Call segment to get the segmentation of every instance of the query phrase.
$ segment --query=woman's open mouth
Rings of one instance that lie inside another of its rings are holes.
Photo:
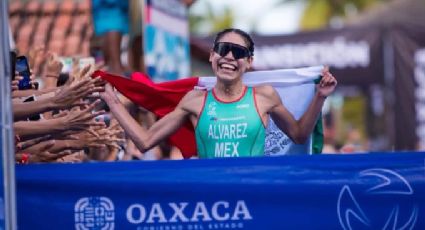
[[[228,63],[222,62],[224,63],[219,63],[218,65],[220,69],[228,71],[236,71],[238,69],[237,66],[230,63]]]

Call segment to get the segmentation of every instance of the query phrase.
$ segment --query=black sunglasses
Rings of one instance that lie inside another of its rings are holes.
[[[235,59],[239,59],[252,56],[251,55],[251,52],[246,47],[232,43],[226,42],[217,42],[219,43],[215,43],[213,49],[216,53],[223,57],[225,56],[231,51]]]

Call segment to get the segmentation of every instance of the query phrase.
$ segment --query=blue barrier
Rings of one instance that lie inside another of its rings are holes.
[[[425,229],[425,157],[425,153],[377,153],[356,155],[325,155],[230,159],[172,161],[63,164],[19,165],[16,169],[17,185],[18,225],[19,229],[106,229],[174,230],[181,229],[280,229]]]

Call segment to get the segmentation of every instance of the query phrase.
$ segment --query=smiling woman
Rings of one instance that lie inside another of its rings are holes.
[[[186,94],[174,110],[155,123],[149,130],[145,130],[127,112],[116,96],[111,86],[107,85],[102,97],[108,104],[112,112],[137,147],[143,152],[148,150],[172,134],[189,119],[195,128],[198,156],[202,158],[264,156],[265,129],[270,116],[281,130],[296,143],[304,143],[312,131],[325,99],[335,90],[336,80],[329,72],[328,68],[323,69],[322,78],[317,87],[317,91],[305,113],[298,121],[294,119],[293,115],[285,108],[278,94],[273,87],[267,85],[248,87],[242,81],[243,74],[251,68],[254,58],[254,43],[249,35],[242,30],[230,28],[219,32],[214,40],[214,44],[210,52],[209,61],[217,79],[215,86],[210,90],[203,90],[195,89]]]

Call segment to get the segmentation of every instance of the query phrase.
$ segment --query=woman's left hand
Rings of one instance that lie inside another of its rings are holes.
[[[336,79],[329,71],[329,67],[327,66],[326,65],[322,71],[322,78],[318,85],[316,87],[318,95],[326,98],[328,96],[335,90],[337,84],[337,80]]]

